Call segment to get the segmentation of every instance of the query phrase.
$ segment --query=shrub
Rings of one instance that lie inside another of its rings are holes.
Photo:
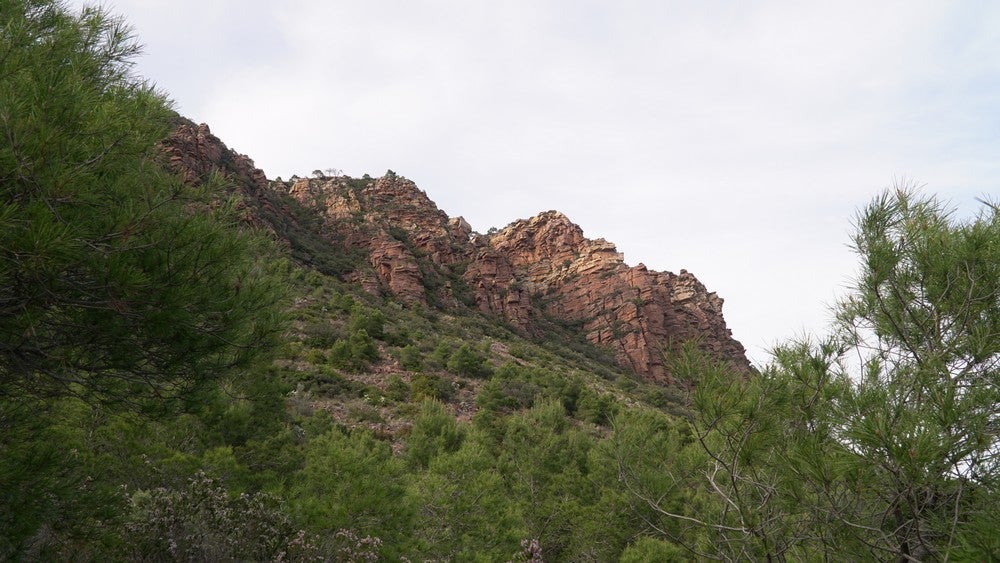
[[[420,413],[414,422],[410,436],[407,442],[406,459],[410,467],[426,469],[434,457],[444,452],[452,453],[458,450],[465,436],[463,429],[457,424],[454,416],[446,410],[440,402],[428,400],[422,404]]]
[[[516,380],[500,380],[494,379],[484,384],[476,398],[476,405],[481,409],[493,411],[509,411],[528,408],[532,407],[539,393],[539,387],[531,382]]]
[[[488,376],[492,371],[486,361],[486,358],[475,351],[471,347],[466,344],[462,344],[450,357],[447,363],[448,370],[460,375],[471,377],[481,377]]]
[[[378,349],[373,340],[363,328],[352,334],[347,341],[341,340],[335,343],[330,349],[329,358],[331,364],[338,368],[355,372],[359,372],[365,369],[369,363],[378,359]]]
[[[412,379],[411,386],[411,400],[418,402],[427,399],[434,399],[444,401],[450,400],[454,395],[455,391],[451,382],[437,375],[431,374],[419,374]]]
[[[410,395],[410,386],[398,376],[393,376],[389,381],[386,387],[385,396],[390,399],[397,402],[404,402],[408,400]]]
[[[304,330],[305,336],[303,340],[305,345],[316,348],[328,348],[334,344],[338,339],[342,338],[342,332],[328,322],[323,321],[318,323],[308,325]]]
[[[346,294],[334,293],[330,299],[328,305],[332,309],[344,312],[350,312],[355,305],[355,301],[351,296]]]
[[[353,540],[345,542],[349,538],[337,537],[337,531],[347,529],[356,534],[355,539],[365,536],[380,538],[385,542],[378,546],[367,543],[372,551],[382,550],[378,555],[387,560],[400,559],[397,551],[410,534],[412,511],[404,486],[402,464],[392,453],[389,444],[376,438],[371,432],[364,430],[347,431],[335,428],[309,441],[305,448],[305,466],[290,491],[290,510],[306,528],[333,540],[324,550],[329,553],[339,546],[358,545]],[[330,555],[329,560],[356,560]]]
[[[600,395],[585,387],[581,392],[577,404],[576,418],[588,422],[601,425],[606,424],[613,412],[614,404],[614,400],[612,396],[608,395]]]
[[[130,512],[126,529],[129,535],[133,557],[140,560],[200,560],[204,561],[277,559],[298,539],[303,546],[308,543],[303,535],[295,532],[276,499],[264,493],[241,494],[233,499],[221,482],[198,472],[183,489],[159,488],[147,491],[137,491],[130,499]]]
[[[400,350],[399,358],[400,366],[404,369],[412,371],[420,371],[423,367],[423,362],[422,355],[419,349],[412,345],[407,345]]]
[[[348,332],[353,333],[363,330],[371,337],[377,340],[382,340],[384,337],[384,327],[386,320],[384,314],[377,310],[371,309],[357,305],[353,305],[350,316],[348,320]]]
[[[326,357],[323,351],[318,349],[310,349],[306,354],[305,358],[309,363],[316,364],[321,364],[326,361]]]
[[[452,347],[446,341],[442,340],[437,345],[432,352],[431,357],[432,362],[438,367],[445,368],[452,353]]]
[[[664,540],[643,536],[625,549],[620,558],[620,563],[641,563],[651,561],[677,561],[689,558],[690,554],[682,548]]]

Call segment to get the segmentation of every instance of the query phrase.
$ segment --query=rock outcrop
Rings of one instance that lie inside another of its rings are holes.
[[[750,370],[742,345],[733,338],[722,316],[722,299],[710,292],[689,272],[681,270],[679,275],[648,270],[643,264],[628,267],[614,245],[602,239],[592,240],[585,238],[581,229],[560,212],[548,211],[528,220],[517,221],[490,238],[490,246],[510,261],[513,278],[519,280],[530,293],[543,296],[539,305],[543,314],[549,317],[580,324],[589,342],[612,349],[619,362],[639,373],[656,380],[670,379],[663,361],[675,345],[693,340],[715,357],[726,359],[743,372]]]
[[[196,124],[179,118],[172,135],[160,143],[160,151],[164,156],[167,166],[181,176],[188,184],[207,183],[215,173],[224,179],[227,189],[245,196],[239,202],[245,220],[257,227],[270,228],[273,222],[266,219],[281,216],[291,217],[288,208],[283,208],[278,200],[271,196],[270,183],[265,174],[248,156],[231,150],[214,134],[206,124]]]
[[[586,239],[581,228],[554,210],[514,223],[490,235],[477,234],[462,217],[449,218],[412,181],[390,172],[380,178],[323,177],[270,182],[248,157],[231,151],[205,127],[184,122],[163,146],[170,165],[191,181],[206,179],[212,172],[221,172],[243,193],[256,223],[266,226],[294,250],[303,262],[318,263],[314,255],[330,252],[357,258],[338,260],[334,270],[346,280],[355,282],[367,291],[384,293],[404,303],[446,308],[468,308],[502,318],[527,334],[543,337],[546,322],[579,328],[589,342],[612,352],[620,364],[653,381],[671,382],[665,360],[682,342],[695,341],[703,350],[748,374],[751,369],[742,345],[733,338],[722,316],[722,299],[710,292],[690,273],[681,269],[679,274],[648,270],[644,265],[628,266],[610,241]]]
[[[321,212],[327,220],[340,225],[344,237],[366,252],[371,271],[358,270],[353,278],[371,290],[380,289],[407,303],[458,305],[463,303],[484,313],[499,316],[526,332],[541,335],[540,322],[545,319],[580,327],[589,342],[612,351],[620,364],[653,380],[670,381],[664,358],[680,343],[694,340],[711,355],[725,359],[744,372],[751,370],[742,345],[733,338],[722,317],[722,299],[710,292],[690,273],[682,269],[679,274],[651,271],[641,264],[630,268],[612,242],[585,238],[582,229],[556,210],[513,223],[491,236],[476,234],[462,217],[449,218],[412,182],[393,173],[361,184],[349,177],[298,179],[287,192],[300,203]],[[460,281],[466,292],[461,296],[454,282]]]

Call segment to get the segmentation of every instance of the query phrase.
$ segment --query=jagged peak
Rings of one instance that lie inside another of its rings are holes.
[[[554,226],[567,227],[574,230],[579,231],[582,237],[582,229],[561,212],[556,210],[549,210],[537,214],[527,219],[519,219],[512,222],[498,232],[532,230],[547,226]]]
[[[612,242],[584,237],[582,228],[556,209],[515,221],[488,236],[478,236],[461,217],[450,218],[412,181],[390,171],[381,177],[358,179],[337,175],[269,182],[251,160],[228,149],[205,127],[185,122],[163,146],[171,164],[193,180],[218,169],[236,181],[263,213],[260,222],[277,221],[274,231],[279,236],[312,212],[323,222],[316,232],[294,234],[309,252],[324,252],[323,242],[365,257],[356,263],[338,262],[330,267],[343,268],[343,278],[373,293],[387,292],[406,303],[435,304],[444,308],[466,306],[503,318],[528,333],[541,335],[547,321],[576,325],[587,340],[614,353],[620,364],[652,380],[671,380],[664,359],[675,343],[695,339],[704,350],[748,373],[750,368],[741,345],[733,339],[722,316],[722,300],[684,269],[678,274],[649,270],[642,264],[629,268]],[[289,195],[303,205],[299,209],[283,206],[281,198]],[[318,225],[313,218],[302,225]],[[288,247],[297,248],[292,238]]]
[[[514,264],[548,264],[551,271],[570,273],[582,269],[612,269],[624,264],[623,254],[618,253],[614,244],[604,239],[589,239],[584,236],[582,228],[573,222],[562,212],[549,210],[529,218],[513,222],[490,238],[489,245],[500,251],[511,253]]]

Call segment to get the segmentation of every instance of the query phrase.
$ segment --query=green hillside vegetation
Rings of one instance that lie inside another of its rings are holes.
[[[544,340],[533,340],[498,321],[463,308],[405,306],[340,279],[358,258],[310,233],[305,211],[288,205],[303,220],[275,229],[284,246],[243,225],[225,177],[194,189],[164,170],[155,146],[176,118],[164,97],[127,72],[135,47],[124,26],[99,9],[75,16],[52,0],[0,2],[0,289],[0,560],[390,561],[989,560],[1000,559],[998,442],[1000,385],[1000,208],[985,201],[977,218],[959,221],[942,202],[910,189],[888,190],[857,214],[853,241],[861,270],[828,335],[781,344],[760,372],[746,379],[688,346],[669,359],[675,385],[651,384],[623,370],[569,327],[553,326]]]

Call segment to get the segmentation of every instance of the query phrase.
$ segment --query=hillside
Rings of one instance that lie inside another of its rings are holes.
[[[1000,561],[1000,204],[985,196],[975,217],[960,219],[950,204],[904,184],[882,192],[856,214],[851,242],[860,264],[827,336],[804,336],[775,346],[768,364],[754,369],[724,323],[721,300],[684,269],[678,275],[626,264],[611,242],[586,239],[581,228],[555,210],[478,234],[460,217],[447,217],[416,184],[390,171],[380,178],[331,176],[269,180],[250,158],[227,148],[208,128],[178,117],[166,96],[131,71],[137,46],[122,21],[97,8],[75,13],[56,0],[0,2],[0,318],[0,560],[7,561],[819,561]]]
[[[421,305],[449,312],[478,312],[508,325],[524,336],[543,338],[556,324],[614,357],[620,366],[650,381],[672,383],[664,359],[686,342],[696,342],[706,353],[747,374],[751,371],[743,346],[733,338],[722,315],[722,300],[683,268],[678,274],[648,270],[644,265],[627,266],[611,242],[584,238],[582,229],[558,211],[548,211],[486,234],[475,233],[462,217],[449,218],[412,181],[390,172],[379,178],[319,177],[270,182],[247,156],[232,151],[203,124],[182,123],[165,145],[173,166],[190,179],[205,179],[212,170],[223,173],[238,186],[254,210],[252,221],[267,225],[300,261],[355,285],[372,295],[390,297],[406,306]]]

